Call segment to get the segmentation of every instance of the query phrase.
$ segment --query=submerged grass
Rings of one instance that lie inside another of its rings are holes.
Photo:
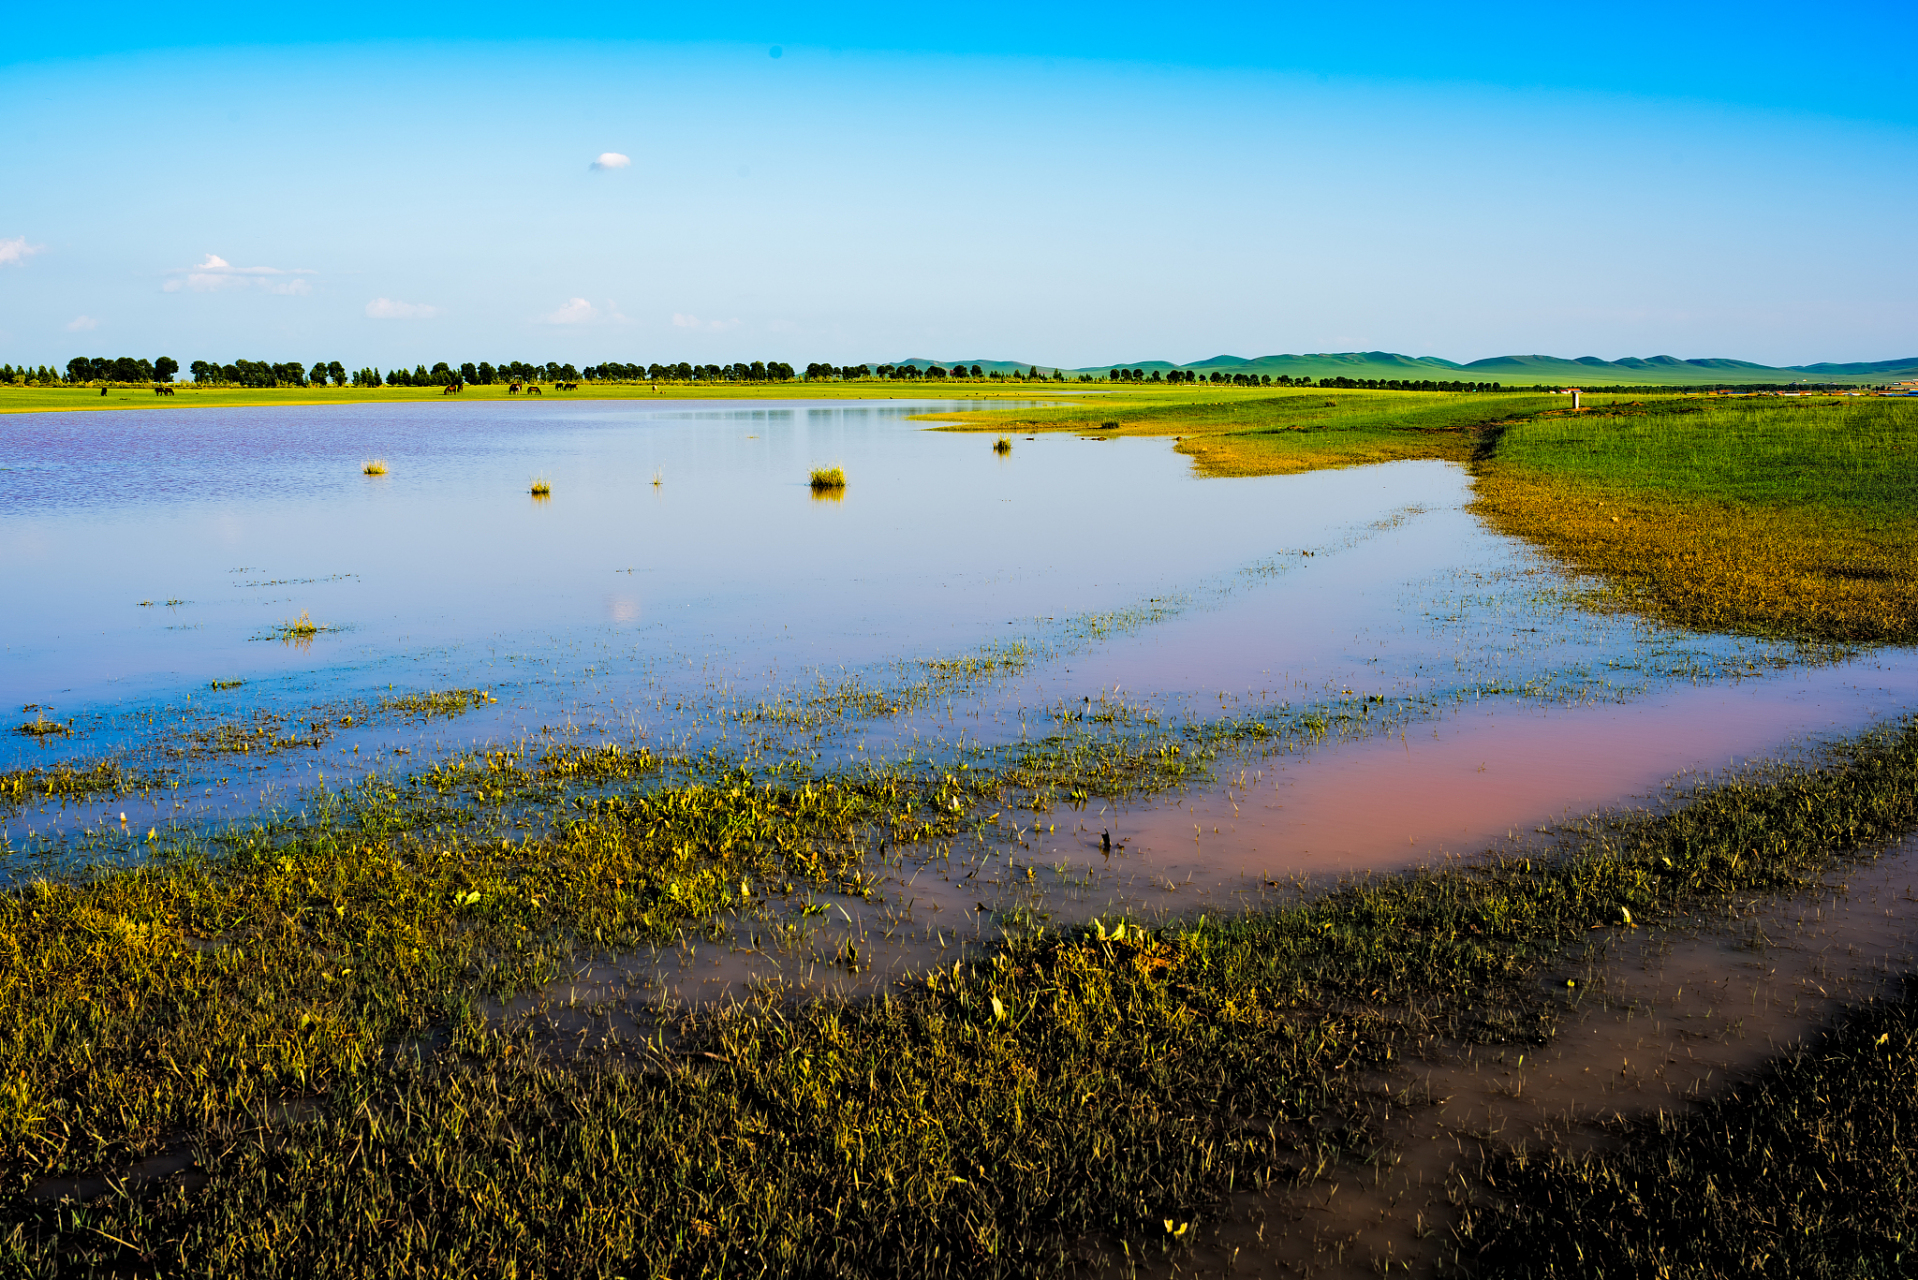
[[[28,805],[54,801],[74,803],[143,791],[160,784],[158,775],[132,770],[115,761],[101,761],[90,765],[65,763],[48,768],[33,767],[0,772],[0,814],[11,814]]]
[[[1229,1190],[1307,1173],[1357,1140],[1339,1121],[1355,1068],[1395,1061],[1435,1034],[1494,1040],[1549,1036],[1554,1014],[1537,974],[1626,917],[1650,925],[1743,894],[1805,888],[1838,856],[1899,836],[1918,822],[1918,721],[1847,743],[1822,764],[1700,787],[1670,810],[1592,821],[1558,852],[1371,880],[1274,910],[1149,930],[1130,925],[1018,938],[988,962],[936,972],[867,1004],[742,1005],[691,1018],[678,1036],[570,1058],[474,1019],[471,1001],[564,972],[579,947],[618,949],[743,905],[781,875],[858,886],[860,862],[880,834],[903,845],[940,840],[1015,784],[1009,773],[963,767],[780,778],[614,750],[468,757],[422,774],[411,792],[372,780],[329,814],[169,853],[147,868],[37,884],[0,901],[0,1151],[10,1178],[0,1255],[21,1276],[134,1270],[316,1276],[450,1273],[616,1275],[1004,1275],[1058,1272],[1089,1233],[1155,1246]],[[206,1183],[39,1205],[22,1194],[44,1173],[85,1173],[186,1141]],[[540,837],[507,839],[478,820],[538,801],[565,815]],[[1091,778],[1080,762],[1052,760],[1049,785]]]
[[[1827,1278],[1910,1275],[1918,1243],[1918,1015],[1918,979],[1908,979],[1902,994],[1854,1009],[1840,1026],[1688,1115],[1666,1113],[1618,1126],[1616,1147],[1596,1154],[1512,1153],[1487,1170],[1502,1203],[1466,1214],[1456,1239],[1480,1276],[1522,1278],[1670,1275]]]

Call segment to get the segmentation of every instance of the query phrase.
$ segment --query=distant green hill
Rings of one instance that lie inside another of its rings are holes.
[[[1497,382],[1506,385],[1600,386],[1643,385],[1709,386],[1810,381],[1870,385],[1918,378],[1918,356],[1874,362],[1826,363],[1781,367],[1728,358],[1627,357],[1612,362],[1595,357],[1567,358],[1534,354],[1494,357],[1461,364],[1435,357],[1413,357],[1382,351],[1274,355],[1251,358],[1221,355],[1183,365],[1157,360],[1068,369],[1070,375],[1087,374],[1102,380],[1114,368],[1164,372],[1177,369],[1207,376],[1213,373],[1320,379],[1343,376],[1357,380]],[[932,364],[978,366],[984,371],[1009,372],[1037,367],[1046,372],[1054,367],[1043,363],[976,360],[950,362],[916,359],[893,362],[924,368]]]

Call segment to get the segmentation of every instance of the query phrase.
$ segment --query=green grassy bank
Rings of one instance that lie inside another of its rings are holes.
[[[1873,398],[1685,399],[1604,406],[1575,416],[1540,417],[1505,429],[1477,475],[1478,508],[1495,526],[1540,543],[1577,570],[1600,575],[1613,585],[1620,603],[1684,625],[1841,641],[1918,642],[1918,400]]]
[[[1540,973],[1603,942],[1606,927],[1708,915],[1731,895],[1805,888],[1833,863],[1918,825],[1918,722],[1837,748],[1823,764],[1700,788],[1668,812],[1584,823],[1556,856],[1517,857],[1373,881],[1268,911],[1149,930],[1129,926],[1027,936],[980,965],[933,973],[867,1003],[748,1004],[691,1018],[673,1036],[574,1056],[532,1034],[480,1022],[474,1002],[562,974],[580,957],[750,914],[753,900],[793,880],[859,891],[879,838],[929,854],[990,808],[1083,788],[1149,787],[1190,776],[1171,742],[1099,739],[995,767],[789,779],[620,752],[474,757],[425,774],[411,792],[371,784],[300,821],[168,850],[146,867],[29,884],[0,909],[0,1151],[8,1176],[0,1249],[10,1275],[60,1275],[1004,1275],[1058,1272],[1091,1234],[1150,1249],[1171,1243],[1226,1192],[1308,1173],[1362,1143],[1343,1121],[1355,1069],[1392,1063],[1436,1036],[1526,1042],[1551,1035],[1559,1012]],[[26,1195],[41,1175],[98,1173],[162,1149],[189,1152],[195,1173],[81,1201],[35,1202]],[[509,837],[487,818],[534,803],[565,819],[541,837]]]

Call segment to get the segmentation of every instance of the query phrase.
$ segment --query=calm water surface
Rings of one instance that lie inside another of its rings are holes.
[[[70,737],[5,736],[0,768],[136,749],[157,735],[268,713],[305,718],[425,689],[488,688],[500,701],[453,721],[422,725],[373,716],[314,751],[206,765],[158,816],[245,810],[325,772],[417,767],[423,753],[544,733],[739,747],[783,724],[783,747],[831,756],[1006,742],[1045,733],[1057,713],[1105,701],[1198,718],[1382,696],[1423,727],[1326,747],[1265,771],[1224,866],[1261,873],[1389,865],[1654,788],[1674,770],[1717,767],[1918,705],[1911,653],[1887,650],[1809,666],[1788,647],[1676,631],[1578,607],[1572,587],[1524,545],[1488,532],[1467,510],[1469,477],[1449,463],[1409,463],[1268,479],[1199,479],[1166,440],[1015,439],[1003,457],[987,435],[934,432],[909,418],[962,404],[795,402],[552,402],[124,412],[0,417],[0,556],[9,607],[0,614],[0,697],[19,722],[44,715],[73,725]],[[752,709],[817,701],[822,687],[896,688],[925,678],[924,660],[1011,653],[1030,659],[1010,674],[950,687],[903,715],[770,720]],[[1228,825],[1161,805],[1141,812],[1134,853]],[[95,820],[98,814],[62,809],[7,818],[9,839]],[[849,476],[842,499],[819,500],[806,485],[810,467],[836,464]],[[303,615],[328,628],[305,646],[274,639],[274,627]],[[1246,808],[1246,788],[1185,802]],[[535,475],[551,482],[550,499],[529,496]]]

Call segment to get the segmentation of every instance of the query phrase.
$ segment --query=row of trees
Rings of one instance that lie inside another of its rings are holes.
[[[798,376],[791,364],[774,361],[756,361],[724,365],[696,365],[684,362],[676,364],[625,364],[610,362],[585,368],[584,378],[596,381],[778,382],[793,380]],[[808,366],[808,378],[813,377],[818,366]]]
[[[27,366],[15,367],[8,364],[0,366],[0,384],[46,385],[63,381],[58,371],[48,366],[31,367]]]
[[[791,364],[774,361],[713,365],[605,362],[578,370],[571,363],[465,362],[456,368],[447,362],[383,371],[369,366],[349,373],[339,361],[273,363],[240,359],[228,364],[194,360],[189,370],[196,384],[258,388],[282,386],[432,386],[585,381],[782,382],[798,377]],[[1202,381],[1216,385],[1472,392],[1511,390],[1496,382],[1291,377],[1241,373],[1114,369],[1105,376],[1112,382],[1183,384]],[[980,365],[920,368],[914,365],[842,366],[813,362],[803,371],[806,381],[877,379],[910,381],[960,379],[1067,382],[1072,376],[1031,366],[1024,372],[984,371]],[[67,363],[65,382],[170,383],[181,367],[172,357],[155,358],[77,357]],[[0,383],[53,383],[63,379],[55,369],[0,366]],[[1091,375],[1080,374],[1078,381],[1092,381]]]
[[[316,362],[310,370],[299,362],[272,363],[239,359],[227,365],[195,360],[188,369],[197,384],[266,388],[282,386],[326,385],[330,379],[334,385],[345,385],[346,373],[339,362]]]
[[[67,363],[67,381],[79,383],[98,381],[125,382],[171,382],[180,367],[177,361],[166,355],[150,361],[144,358],[75,357]]]
[[[1355,379],[1343,377],[1320,378],[1316,385],[1322,388],[1463,392],[1494,392],[1508,390],[1538,390],[1539,388],[1504,387],[1498,382]],[[1294,385],[1314,385],[1308,378]]]

